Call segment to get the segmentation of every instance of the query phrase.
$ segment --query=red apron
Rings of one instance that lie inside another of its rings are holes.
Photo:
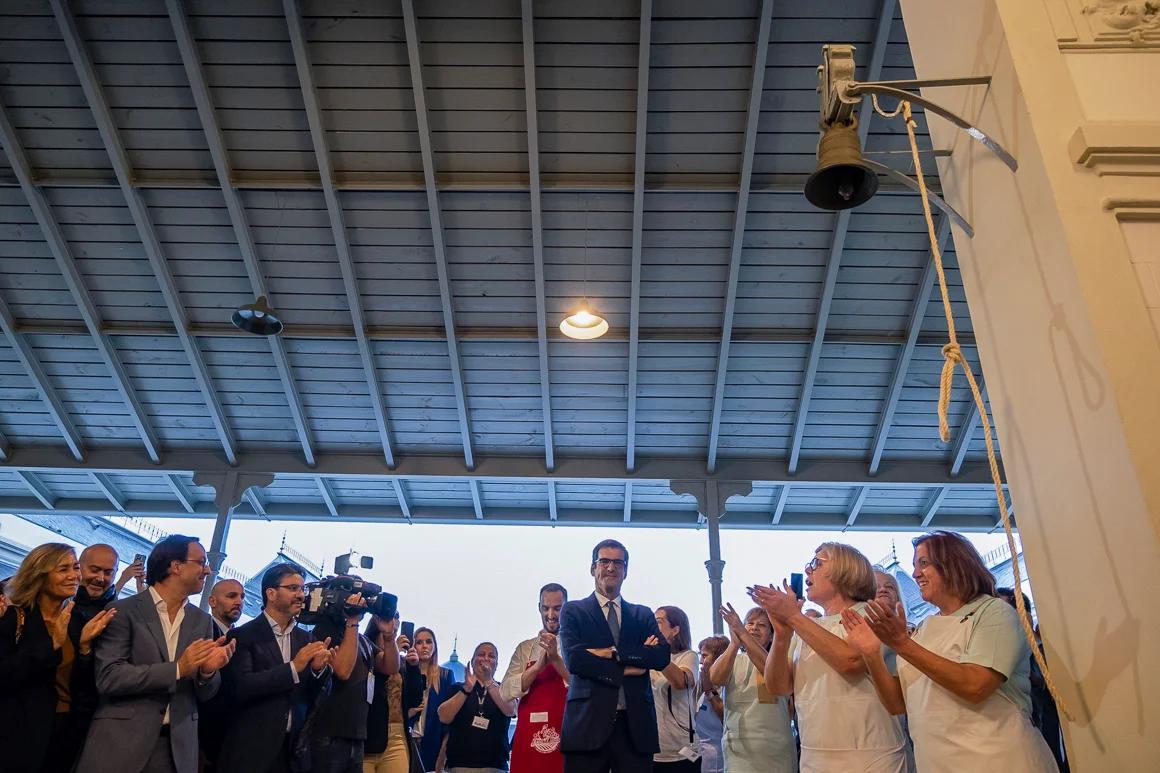
[[[567,693],[567,687],[554,667],[548,664],[537,676],[526,695],[519,702],[517,725],[512,744],[510,773],[564,773],[564,759],[559,749],[561,728]],[[529,669],[534,665],[534,661],[528,664]]]

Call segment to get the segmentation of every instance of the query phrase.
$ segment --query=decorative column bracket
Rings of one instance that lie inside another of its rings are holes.
[[[721,557],[719,521],[725,511],[728,499],[736,495],[746,496],[752,492],[752,481],[682,480],[671,480],[670,489],[674,494],[691,495],[696,499],[700,516],[708,525],[709,547],[710,558],[705,563],[711,587],[713,631],[715,635],[723,634],[723,626],[718,611],[722,603],[721,589],[725,562]]]
[[[222,472],[194,472],[193,483],[198,486],[211,486],[215,492],[214,502],[217,513],[210,547],[206,554],[211,572],[207,579],[200,606],[203,610],[208,608],[209,592],[227,555],[225,551],[232,511],[242,500],[247,490],[254,487],[263,488],[270,485],[274,479],[274,475],[269,473],[244,473],[233,470]]]

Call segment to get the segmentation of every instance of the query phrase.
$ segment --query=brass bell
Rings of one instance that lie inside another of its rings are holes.
[[[805,184],[804,193],[809,202],[820,209],[836,211],[856,207],[864,203],[874,196],[878,187],[877,174],[865,164],[855,123],[849,124],[830,124],[824,130],[817,149],[818,165]]]

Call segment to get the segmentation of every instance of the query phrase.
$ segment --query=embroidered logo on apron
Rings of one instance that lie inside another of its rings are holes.
[[[546,725],[533,735],[531,742],[532,747],[538,752],[547,754],[554,752],[558,749],[560,742],[560,735],[551,725]]]

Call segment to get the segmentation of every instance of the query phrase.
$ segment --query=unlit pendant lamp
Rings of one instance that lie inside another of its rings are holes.
[[[279,335],[285,326],[269,307],[265,296],[259,296],[255,302],[241,307],[233,313],[231,320],[236,327],[242,330],[256,335],[267,336]]]

